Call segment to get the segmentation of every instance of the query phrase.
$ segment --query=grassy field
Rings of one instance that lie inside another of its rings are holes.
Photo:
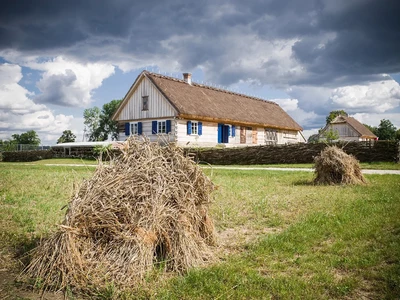
[[[215,200],[210,211],[215,222],[219,245],[215,250],[220,262],[206,268],[193,270],[183,276],[153,277],[144,286],[118,295],[126,299],[329,299],[399,299],[400,293],[400,175],[367,175],[367,186],[315,186],[311,184],[313,174],[305,172],[251,171],[206,169],[205,171],[219,187],[215,194]],[[61,210],[67,203],[73,191],[73,184],[91,175],[94,169],[90,167],[54,166],[50,167],[37,164],[14,164],[0,163],[0,279],[18,274],[22,267],[21,254],[29,250],[38,238],[47,236],[62,220],[65,210]],[[7,295],[9,299],[30,299],[33,294],[28,294],[14,281],[0,281],[0,295]],[[110,288],[100,293],[99,297],[105,299],[116,297],[117,293],[110,284]]]

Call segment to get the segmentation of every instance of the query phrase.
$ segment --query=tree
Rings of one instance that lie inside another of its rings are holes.
[[[396,140],[399,141],[400,141],[400,130],[399,128],[396,132]]]
[[[41,141],[37,134],[34,130],[30,130],[25,133],[20,134],[13,134],[12,137],[12,141],[18,144],[28,144],[37,146],[40,145]]]
[[[347,117],[349,115],[343,110],[334,110],[336,111],[331,111],[327,117],[326,118],[326,125],[328,125],[332,120],[333,122],[333,119],[340,115],[342,115]]]
[[[319,142],[319,138],[320,138],[319,134],[314,134],[310,136],[307,141],[309,143],[317,143]]]
[[[326,131],[322,134],[323,136],[329,144],[335,140],[339,139],[339,134],[337,130],[333,130],[331,127],[330,129]]]
[[[111,137],[113,140],[118,138],[118,122],[112,120],[112,117],[118,107],[122,101],[123,100],[113,100],[109,103],[107,103],[103,105],[100,118],[100,127],[107,135],[111,135]]]
[[[89,108],[84,110],[84,124],[88,127],[89,141],[102,141],[107,140],[109,135],[115,140],[118,136],[118,127],[117,122],[112,121],[112,116],[118,107],[122,100],[113,100],[109,103],[104,104],[101,111],[98,107]]]
[[[377,135],[377,127],[368,125],[366,124],[362,124],[369,129],[373,134]]]
[[[62,143],[75,142],[76,137],[77,136],[70,131],[72,130],[64,130],[62,134],[58,140],[57,139],[57,144]]]
[[[95,106],[96,107],[85,109],[84,112],[84,124],[87,126],[88,130],[89,141],[101,141],[105,140],[101,134],[100,127],[100,110],[99,108]]]
[[[378,136],[380,140],[395,140],[396,138],[396,128],[392,123],[391,121],[386,119],[382,119],[377,129],[377,136]]]

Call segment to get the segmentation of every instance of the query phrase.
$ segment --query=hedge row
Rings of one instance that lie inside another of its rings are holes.
[[[35,161],[43,159],[48,159],[53,157],[53,153],[52,150],[35,150],[31,151],[8,151],[2,152],[2,160],[5,162],[26,162]]]
[[[317,143],[315,144],[301,144],[283,145],[271,146],[273,145],[215,149],[193,149],[186,149],[187,153],[194,157],[195,161],[212,164],[225,165],[230,165],[234,164],[239,165],[266,164],[284,164],[307,163],[313,163],[314,159],[328,144],[322,143]],[[347,153],[353,155],[361,162],[399,162],[399,143],[394,141],[379,141],[377,142],[357,142],[337,143],[336,145],[341,148]]]

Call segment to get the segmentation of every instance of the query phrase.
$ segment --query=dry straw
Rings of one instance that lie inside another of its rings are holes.
[[[91,287],[102,288],[111,283],[121,288],[130,288],[137,284],[155,268],[181,273],[195,266],[200,266],[213,259],[212,246],[215,240],[213,223],[208,214],[208,210],[214,185],[196,164],[183,154],[182,150],[173,146],[160,146],[147,140],[130,137],[124,145],[121,155],[112,160],[109,165],[99,164],[92,178],[84,181],[77,190],[70,203],[63,223],[55,234],[43,242],[34,250],[31,262],[24,272],[26,276],[38,279],[43,289],[60,290],[71,287],[86,291]]]
[[[351,155],[346,154],[343,150],[335,146],[328,146],[321,152],[319,156],[316,156],[314,160],[315,164],[315,168],[316,178],[314,179],[314,183],[319,184],[365,184],[366,180],[362,174],[358,160]]]

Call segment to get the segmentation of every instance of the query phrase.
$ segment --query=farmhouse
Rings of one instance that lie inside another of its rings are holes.
[[[236,146],[297,143],[305,141],[301,133],[302,128],[276,103],[192,82],[190,73],[183,73],[183,80],[145,71],[143,71],[136,79],[113,116],[113,120],[118,122],[119,128],[119,140],[124,140],[130,135],[145,135],[152,141],[159,140],[160,135],[166,141],[175,143],[180,146],[214,146],[221,144],[228,146]]]
[[[347,141],[366,141],[377,140],[377,136],[371,132],[368,128],[354,118],[340,115],[334,119],[322,130],[321,135],[325,132],[332,130],[334,132],[336,132],[340,135],[338,140]]]

